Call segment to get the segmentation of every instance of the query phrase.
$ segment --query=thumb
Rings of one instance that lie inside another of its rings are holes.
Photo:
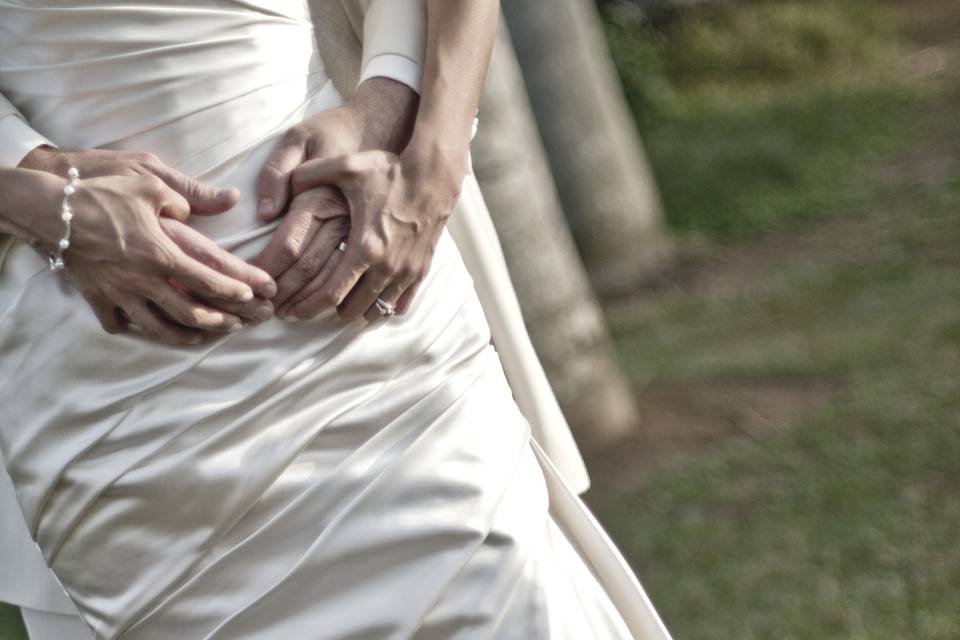
[[[206,215],[222,213],[234,207],[239,200],[240,195],[238,190],[234,188],[220,188],[191,178],[163,164],[157,164],[150,169],[169,187],[183,197],[189,205],[191,214]]]
[[[290,177],[292,172],[304,159],[306,151],[306,143],[298,129],[294,128],[287,132],[273,150],[262,168],[257,180],[258,204],[258,215],[261,219],[268,220],[275,218],[284,209],[290,196]]]

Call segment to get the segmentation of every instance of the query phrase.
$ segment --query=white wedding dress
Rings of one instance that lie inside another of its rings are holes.
[[[665,632],[632,576],[606,573],[596,560],[623,561],[530,439],[530,430],[512,398],[469,275],[449,234],[443,234],[428,276],[409,314],[371,325],[342,323],[332,310],[313,321],[290,324],[276,320],[188,348],[167,348],[135,334],[106,335],[80,295],[21,242],[6,246],[0,276],[0,447],[30,531],[64,590],[95,637],[135,639],[544,638],[664,638]],[[191,219],[192,225],[245,259],[258,253],[276,226],[255,219],[254,179],[278,134],[307,115],[342,104],[317,55],[307,2],[208,1],[204,2],[0,2],[0,23],[17,24],[0,42],[0,90],[27,115],[33,127],[62,146],[150,151],[187,174],[242,189],[243,201],[227,215]]]

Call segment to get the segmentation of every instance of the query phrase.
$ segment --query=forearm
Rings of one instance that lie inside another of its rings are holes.
[[[364,151],[376,149],[400,153],[407,145],[410,139],[418,109],[419,95],[407,85],[386,77],[373,77],[361,83],[351,100],[351,104],[357,116],[357,127],[359,132],[358,151]]]
[[[46,172],[12,168],[0,167],[0,233],[11,235],[29,244],[47,247],[52,246],[63,234],[63,223],[60,219],[60,203],[63,187],[67,184],[66,180]]]
[[[499,5],[498,0],[427,0],[427,46],[420,103],[411,139],[404,153],[406,160],[431,172],[443,168],[454,173],[458,182],[466,171],[471,131],[488,65],[498,23]]]

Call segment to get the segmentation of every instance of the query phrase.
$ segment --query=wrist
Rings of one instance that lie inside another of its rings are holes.
[[[429,180],[433,187],[441,189],[454,200],[459,194],[463,180],[468,170],[468,150],[458,145],[446,144],[433,137],[419,137],[415,136],[399,156],[401,165],[405,173],[418,179]]]
[[[18,165],[18,168],[30,169],[38,171],[43,171],[60,176],[66,176],[68,170],[71,165],[70,160],[67,156],[68,152],[48,145],[40,145],[29,152],[24,156]]]
[[[349,105],[357,120],[357,127],[360,134],[360,150],[385,150],[398,154],[405,148],[411,136],[416,118],[420,96],[407,85],[388,78],[376,77],[364,81],[351,99]]]
[[[68,180],[44,171],[31,171],[29,179],[21,182],[22,187],[29,189],[30,193],[29,200],[24,198],[23,202],[30,202],[31,206],[21,228],[24,233],[16,234],[24,241],[32,246],[42,249],[45,253],[55,246],[64,235],[65,224],[61,217],[61,207],[64,194],[63,189],[69,184]]]

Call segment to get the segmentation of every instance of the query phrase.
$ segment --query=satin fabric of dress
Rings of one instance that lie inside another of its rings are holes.
[[[469,276],[449,235],[443,235],[426,282],[409,314],[372,325],[343,324],[331,310],[314,321],[292,324],[273,321],[187,349],[164,348],[137,335],[105,335],[83,299],[23,244],[14,245],[5,256],[0,286],[8,303],[0,320],[0,445],[33,537],[96,637],[163,638],[383,637],[624,638],[632,636],[602,587],[549,513],[545,480],[529,443],[529,428],[514,403]],[[64,145],[152,151],[183,171],[214,183],[240,186],[245,198],[229,215],[193,219],[194,226],[246,259],[263,247],[275,225],[262,225],[255,216],[253,181],[278,133],[308,114],[342,103],[316,57],[309,17],[301,3],[208,3],[119,5],[103,3],[0,4],[2,19],[18,21],[24,42],[11,42],[0,62],[0,85],[40,131]]]

